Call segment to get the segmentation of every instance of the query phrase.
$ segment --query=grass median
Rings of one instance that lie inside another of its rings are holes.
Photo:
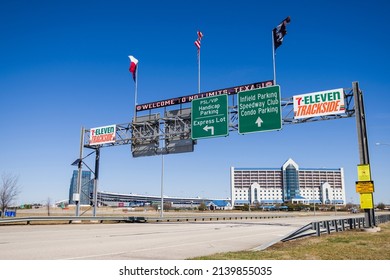
[[[194,260],[390,260],[390,222],[380,225],[380,231],[375,232],[360,230],[353,230],[335,233],[328,235],[323,235],[319,237],[310,237],[284,242],[280,242],[262,251],[245,251],[222,253],[196,258]]]

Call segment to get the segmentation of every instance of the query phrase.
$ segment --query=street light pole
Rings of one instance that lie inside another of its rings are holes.
[[[93,196],[93,217],[96,217],[97,213],[98,200],[97,195],[98,189],[99,171],[100,153],[100,147],[97,147],[95,150],[95,173]]]
[[[78,217],[80,212],[81,187],[82,169],[83,150],[84,134],[84,127],[82,127],[81,130],[80,148],[80,152],[78,164],[78,172],[77,181],[76,202],[76,217]]]
[[[160,211],[161,209],[160,216],[162,219],[164,215],[164,155],[162,152],[161,157],[161,190],[161,204]]]
[[[337,215],[336,204],[336,196],[335,185],[333,188],[333,199],[334,207],[335,217]]]
[[[315,203],[315,198],[316,200],[315,195],[315,190],[314,189],[315,187],[313,183],[312,192],[313,206],[313,213],[315,217],[316,213],[315,206],[316,208]]]

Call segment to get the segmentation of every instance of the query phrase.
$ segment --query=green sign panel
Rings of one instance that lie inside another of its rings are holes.
[[[278,86],[273,86],[264,88],[240,92],[238,94],[238,129],[241,134],[256,132],[276,130],[280,130],[282,126],[280,87]]]
[[[228,136],[228,98],[226,94],[222,95],[215,96],[197,99],[192,100],[191,119],[191,139],[197,139],[224,136]]]

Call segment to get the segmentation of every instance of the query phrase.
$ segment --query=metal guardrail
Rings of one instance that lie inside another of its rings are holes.
[[[214,221],[249,220],[264,219],[285,218],[290,216],[284,215],[274,215],[254,216],[236,215],[231,216],[204,216],[182,217],[146,217],[124,216],[102,216],[94,217],[88,216],[56,216],[44,217],[40,216],[32,217],[8,218],[0,219],[0,225],[11,224],[17,224],[24,223],[28,225],[33,223],[46,222],[68,222],[69,224],[73,223],[88,222],[103,223],[104,221],[133,223],[138,222],[179,222],[202,221]]]
[[[28,225],[34,222],[54,222],[52,223],[59,222],[68,222],[69,224],[73,223],[77,223],[85,221],[101,223],[105,221],[122,222],[142,222],[146,220],[142,217],[138,217],[108,216],[91,217],[85,216],[55,216],[47,217],[38,216],[34,217],[9,218],[0,219],[0,224],[16,224],[25,223]]]
[[[304,226],[280,240],[284,242],[291,240],[303,237],[317,235],[315,236],[319,236],[322,234],[329,234],[332,232],[338,232],[360,228],[367,228],[364,217],[359,217],[355,218],[347,218],[339,219],[327,220],[312,222]],[[380,223],[390,222],[390,214],[386,214],[382,215],[376,215],[376,224],[382,224]]]
[[[176,217],[154,218],[147,218],[147,221],[154,222],[180,222],[201,221],[221,221],[242,220],[249,220],[264,219],[285,218],[290,217],[292,216],[282,215],[275,215],[253,216],[248,216],[234,215],[232,216],[203,216],[195,217],[197,216],[191,217]]]

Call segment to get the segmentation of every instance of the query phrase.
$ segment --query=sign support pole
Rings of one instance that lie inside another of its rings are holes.
[[[369,165],[370,163],[369,157],[368,142],[366,127],[366,121],[365,123],[366,118],[365,114],[364,109],[363,95],[359,88],[358,82],[353,82],[353,90],[355,105],[355,114],[357,126],[358,142],[359,147],[360,163],[361,164]],[[372,227],[376,226],[374,208],[370,209],[364,209],[365,213],[365,223],[366,227]],[[373,195],[371,192],[372,200],[373,202]]]

